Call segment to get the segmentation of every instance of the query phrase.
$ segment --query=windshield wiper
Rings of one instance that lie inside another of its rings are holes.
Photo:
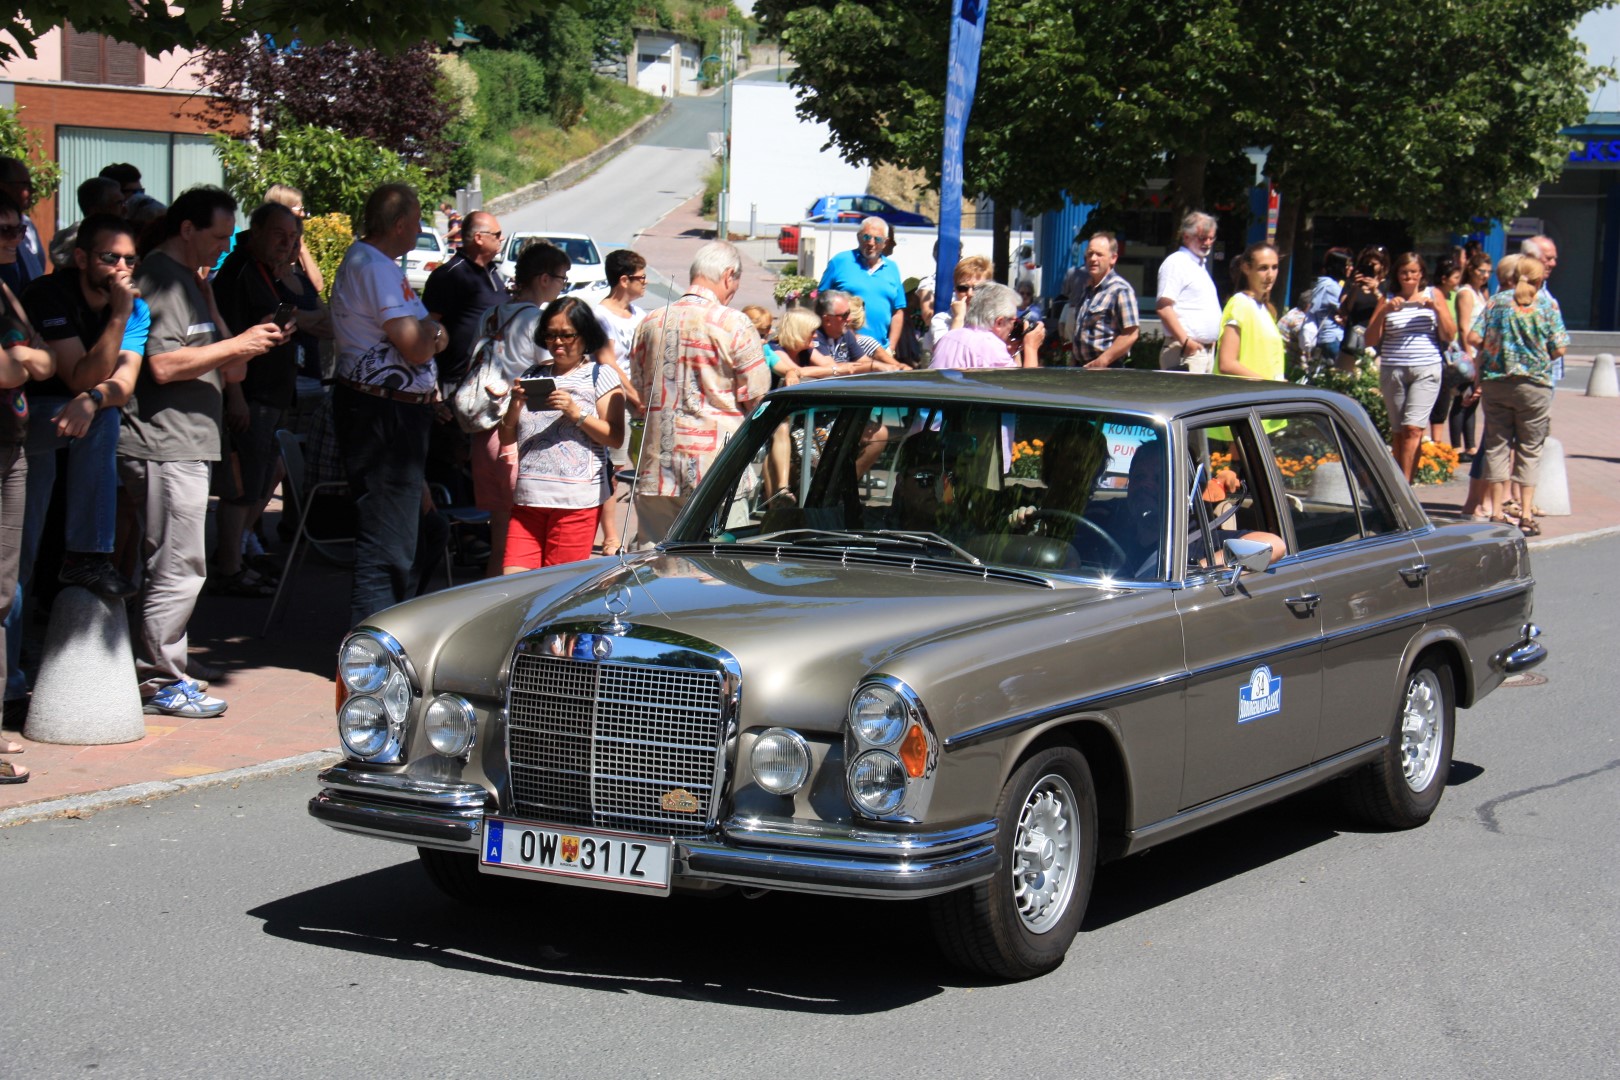
[[[945,548],[973,565],[982,565],[981,560],[963,547],[936,533],[919,531],[887,530],[877,530],[875,534],[888,538],[909,541],[917,547]]]
[[[943,550],[975,566],[982,565],[981,560],[963,547],[934,532],[895,530],[873,530],[857,532],[838,530],[801,528],[787,530],[756,538],[756,542],[811,546],[860,546],[875,550],[901,548],[912,550]]]

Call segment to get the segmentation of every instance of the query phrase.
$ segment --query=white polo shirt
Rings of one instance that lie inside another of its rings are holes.
[[[1220,336],[1222,307],[1219,301],[1214,283],[1201,258],[1184,246],[1166,257],[1160,267],[1158,279],[1158,299],[1173,301],[1176,315],[1190,338],[1208,345],[1215,343]]]

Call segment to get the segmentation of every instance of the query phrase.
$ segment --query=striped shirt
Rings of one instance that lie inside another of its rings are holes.
[[[1382,366],[1414,367],[1441,363],[1442,357],[1438,333],[1438,317],[1433,307],[1406,304],[1399,310],[1390,309],[1386,311],[1382,338],[1378,348],[1379,361]]]

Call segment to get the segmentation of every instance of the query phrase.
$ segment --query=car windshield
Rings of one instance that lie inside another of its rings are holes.
[[[590,238],[574,237],[558,237],[533,234],[522,234],[514,238],[510,255],[513,261],[530,245],[540,242],[546,242],[562,249],[574,266],[599,264],[601,260],[597,247]]]
[[[440,243],[436,233],[424,230],[419,232],[416,245],[417,250],[439,251]]]
[[[772,545],[782,549],[841,549],[908,560],[923,559],[1122,580],[1161,580],[1167,503],[1165,433],[1157,422],[1122,414],[955,402],[924,404],[913,401],[810,403],[794,398],[774,400],[744,426],[703,484],[672,542]]]

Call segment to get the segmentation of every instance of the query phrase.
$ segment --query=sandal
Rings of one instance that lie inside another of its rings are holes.
[[[1541,535],[1541,530],[1538,521],[1533,518],[1525,518],[1520,520],[1518,527],[1525,536],[1533,537]]]
[[[275,589],[253,571],[245,568],[233,574],[221,576],[210,580],[208,587],[210,595],[246,598],[269,598],[275,595]]]
[[[0,784],[25,783],[29,778],[29,772],[26,767],[17,765],[8,761],[0,761]]]
[[[1507,516],[1516,518],[1522,516],[1522,509],[1515,499],[1505,499],[1500,508],[1501,512]]]

